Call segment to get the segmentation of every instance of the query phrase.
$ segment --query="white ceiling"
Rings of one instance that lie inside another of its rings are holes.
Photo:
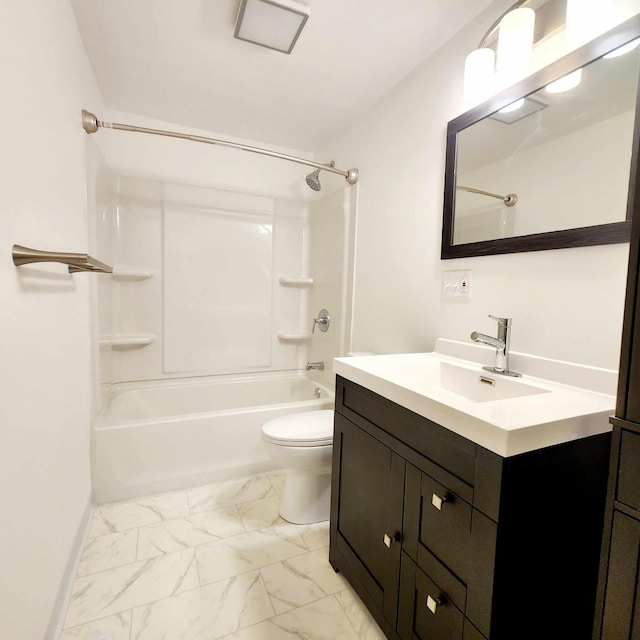
[[[312,150],[325,139],[339,132],[492,2],[492,0],[306,0],[312,13],[291,55],[283,54],[233,38],[239,0],[71,0],[83,39],[107,107],[210,131],[300,149]]]

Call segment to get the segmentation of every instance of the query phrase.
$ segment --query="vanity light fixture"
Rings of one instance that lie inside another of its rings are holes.
[[[493,91],[494,71],[511,75],[526,67],[531,58],[534,41],[535,11],[525,6],[534,0],[518,0],[499,16],[483,36],[477,49],[469,54],[465,61],[464,86],[464,97],[466,101],[476,102],[488,97]],[[564,20],[564,28],[567,41],[574,45],[581,45],[596,37],[610,27],[612,16],[612,0],[566,0],[567,4]],[[497,30],[497,45],[487,46]],[[537,1],[536,5],[542,14],[543,7]],[[538,39],[547,34],[537,34]],[[497,50],[497,57],[493,50]]]
[[[236,22],[234,37],[261,46],[285,53],[290,54],[299,37],[302,30],[310,15],[310,10],[308,6],[294,0],[241,0]]]
[[[548,93],[556,94],[568,91],[576,87],[580,84],[582,76],[582,69],[577,69],[577,70],[562,77],[546,86],[545,89]]]
[[[530,0],[518,0],[494,22],[484,35],[477,48],[468,55],[465,61],[464,84],[464,99],[471,101],[485,97],[491,92],[496,62],[496,55],[493,48],[486,46],[492,35],[498,30],[498,43],[497,47],[498,55],[497,66],[500,71],[507,72],[512,72],[527,64],[530,58],[533,42],[533,34],[535,19],[535,13],[532,9],[523,7]]]

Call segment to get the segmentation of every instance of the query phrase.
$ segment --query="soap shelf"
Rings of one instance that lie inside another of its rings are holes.
[[[306,342],[311,339],[311,332],[305,331],[281,331],[277,333],[277,337],[279,341],[286,342],[290,342],[297,343]]]
[[[278,278],[280,285],[284,286],[295,287],[308,287],[314,284],[314,278],[289,277],[281,276]]]
[[[145,346],[149,345],[155,340],[156,336],[153,334],[120,334],[122,335],[105,336],[99,339],[99,346],[110,346],[111,348]]]
[[[113,267],[112,278],[120,280],[141,280],[151,278],[156,275],[156,271],[151,269],[141,268],[119,267]]]

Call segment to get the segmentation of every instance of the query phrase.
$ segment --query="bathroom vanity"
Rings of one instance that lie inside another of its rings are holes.
[[[337,359],[333,366],[337,375],[333,464],[330,563],[347,578],[389,639],[482,640],[561,638],[586,639],[591,637],[607,481],[611,428],[608,422],[616,400],[613,395],[528,376],[510,381],[488,373],[477,363],[436,353]],[[600,371],[592,370],[590,386],[598,388]],[[514,358],[524,372],[533,365]]]

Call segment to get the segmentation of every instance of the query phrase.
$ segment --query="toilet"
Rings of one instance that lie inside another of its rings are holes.
[[[330,409],[289,414],[266,422],[262,428],[262,437],[273,460],[286,470],[285,484],[280,506],[280,516],[289,522],[297,524],[308,524],[329,520],[331,479],[331,466],[334,412]]]

